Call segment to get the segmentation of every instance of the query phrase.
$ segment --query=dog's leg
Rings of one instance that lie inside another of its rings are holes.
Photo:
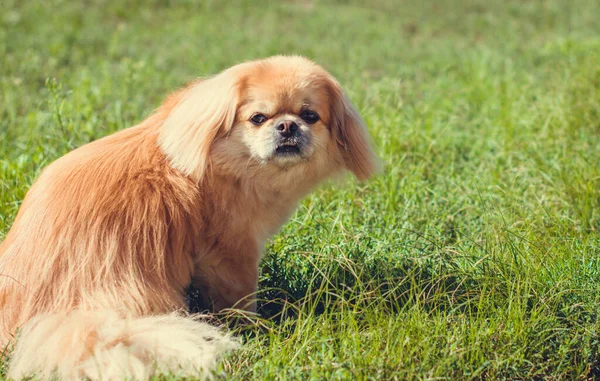
[[[214,255],[213,258],[219,258],[208,263],[204,261],[196,265],[196,272],[194,277],[193,286],[199,289],[202,297],[206,300],[208,299],[212,305],[213,311],[217,312],[225,308],[237,308],[252,312],[256,311],[255,293],[257,289],[258,277],[258,267],[259,255],[242,257],[226,257]]]

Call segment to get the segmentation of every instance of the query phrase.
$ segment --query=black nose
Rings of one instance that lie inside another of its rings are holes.
[[[276,128],[280,135],[286,138],[290,137],[297,131],[298,127],[298,125],[293,121],[289,120],[285,120],[277,125]]]

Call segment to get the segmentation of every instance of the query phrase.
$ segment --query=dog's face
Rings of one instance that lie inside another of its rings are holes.
[[[371,148],[364,123],[333,77],[317,65],[301,57],[279,57],[237,65],[212,78],[198,82],[183,92],[165,121],[161,133],[161,145],[175,166],[190,174],[199,177],[211,166],[217,171],[236,172],[238,176],[253,175],[266,170],[271,174],[297,169],[297,175],[323,177],[343,168],[349,169],[360,179],[368,178],[376,168],[377,160]]]
[[[330,104],[324,78],[308,80],[306,73],[286,72],[273,68],[269,70],[250,70],[242,92],[242,101],[236,112],[236,120],[231,136],[242,141],[250,157],[262,164],[288,167],[313,160],[315,155],[326,155],[330,142]]]

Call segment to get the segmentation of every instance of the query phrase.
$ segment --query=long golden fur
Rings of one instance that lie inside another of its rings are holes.
[[[378,165],[364,123],[331,74],[305,58],[279,56],[237,65],[213,77],[196,81],[168,97],[157,111],[140,124],[78,148],[47,167],[29,191],[0,250],[0,344],[18,339],[11,361],[10,376],[19,379],[35,372],[39,378],[94,379],[146,378],[159,369],[189,374],[208,369],[220,352],[232,346],[232,341],[206,324],[176,313],[186,309],[184,290],[193,283],[216,310],[232,307],[256,310],[252,295],[256,290],[259,264],[265,240],[279,229],[293,211],[299,199],[322,180],[346,168],[363,181],[372,175]]]

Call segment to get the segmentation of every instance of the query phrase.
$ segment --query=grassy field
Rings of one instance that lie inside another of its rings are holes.
[[[326,184],[313,193],[267,248],[261,279],[262,317],[253,325],[234,329],[246,344],[219,364],[218,376],[227,379],[381,379],[600,379],[600,7],[598,0],[578,0],[318,1],[68,1],[3,0],[0,4],[0,240],[4,237],[29,186],[43,167],[75,147],[139,122],[157,106],[166,93],[194,77],[211,74],[243,60],[282,53],[307,55],[336,75],[366,119],[385,165],[384,173],[364,185],[348,180]]]

